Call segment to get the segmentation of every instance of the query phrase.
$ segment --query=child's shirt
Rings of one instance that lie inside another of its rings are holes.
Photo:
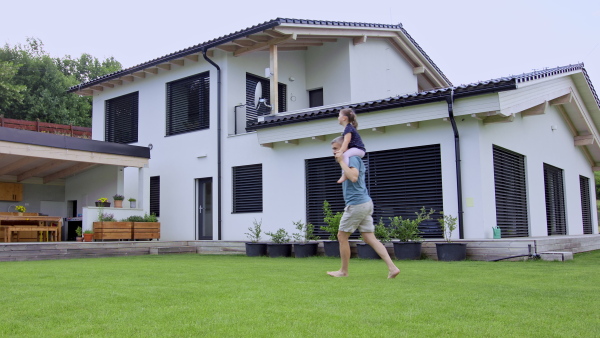
[[[366,152],[366,150],[361,138],[358,132],[354,127],[352,124],[348,123],[346,126],[344,131],[342,135],[344,136],[348,133],[351,133],[352,136],[350,142],[348,146],[348,149],[352,148],[356,148],[361,149],[361,150]]]

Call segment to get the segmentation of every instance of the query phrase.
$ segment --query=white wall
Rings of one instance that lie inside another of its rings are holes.
[[[307,72],[306,79],[306,90],[323,88],[323,95],[324,105],[350,102],[351,98],[350,51],[351,39],[338,39],[338,41],[333,43],[326,43],[322,46],[316,47],[308,47],[306,54],[306,68]]]
[[[18,202],[4,201],[0,201],[0,212],[15,212],[14,206],[19,205],[24,205],[28,212],[32,212],[37,213],[41,212],[41,201],[65,202],[65,186],[61,185],[24,184],[23,185],[23,200]],[[58,216],[64,216],[62,215],[55,215]]]
[[[97,199],[104,197],[109,199],[110,203],[114,203],[112,198],[115,194],[123,192],[119,188],[123,181],[123,174],[122,167],[102,165],[90,169],[71,177],[67,178],[65,184],[65,192],[63,201],[77,200],[77,214],[82,213],[82,207],[94,205]]]

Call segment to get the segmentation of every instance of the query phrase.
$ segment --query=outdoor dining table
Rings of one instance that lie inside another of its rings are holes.
[[[56,216],[24,216],[0,215],[0,229],[2,230],[5,244],[11,242],[13,232],[38,232],[41,236],[42,241],[60,241],[63,218],[62,217]],[[37,224],[19,225],[15,225],[16,220],[19,223],[26,223],[30,222]],[[50,225],[56,222],[56,226]],[[38,235],[38,241],[40,240],[40,236]]]

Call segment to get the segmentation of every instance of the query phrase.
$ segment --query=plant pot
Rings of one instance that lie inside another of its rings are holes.
[[[109,202],[95,202],[95,206],[98,207],[110,207],[111,205],[111,203]]]
[[[265,243],[258,243],[248,242],[246,244],[245,242],[246,251],[246,255],[249,257],[267,256],[267,244]]]
[[[83,236],[84,242],[92,242],[93,238],[93,233],[84,233]]]
[[[18,214],[17,212],[18,216],[23,216],[23,212],[18,212]]]
[[[76,242],[83,242],[83,237],[76,236],[78,237],[75,238]]]
[[[340,257],[339,245],[339,241],[324,241],[324,251],[326,256],[329,257]]]
[[[316,243],[294,243],[294,249],[295,257],[298,258],[304,258],[314,256],[316,256],[317,253],[318,243],[314,242]]]
[[[420,259],[421,255],[421,251],[422,243],[420,242],[401,242],[393,242],[394,252],[396,259],[401,260],[416,260]]]
[[[279,257],[291,257],[292,244],[290,243],[269,243],[267,244],[268,252],[268,256],[272,258]]]
[[[436,247],[437,255],[439,261],[461,261],[466,259],[466,251],[467,243],[436,243]]]
[[[135,207],[136,209],[136,201],[130,201],[130,208],[134,209]]]
[[[357,252],[358,258],[367,259],[380,259],[380,257],[374,249],[369,245],[365,243],[357,243]]]
[[[114,207],[117,208],[122,208],[123,202],[123,200],[114,200]]]

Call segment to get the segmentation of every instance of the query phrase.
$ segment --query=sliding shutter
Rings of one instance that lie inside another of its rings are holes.
[[[157,217],[160,216],[160,176],[152,176],[154,177],[150,177],[150,214],[155,214]]]
[[[210,128],[210,81],[209,72],[205,72],[200,74],[175,81],[167,83],[167,96],[166,135],[173,135]]]
[[[592,222],[590,190],[590,182],[589,178],[583,176],[579,176],[580,184],[581,202],[582,210],[582,214],[583,234],[593,234]]]
[[[326,157],[305,160],[306,180],[306,194],[307,222],[312,223],[315,227],[315,235],[319,236],[322,238],[327,238],[329,233],[321,229],[322,226],[328,225],[323,222],[323,203],[326,199],[330,203],[330,207],[334,214],[337,212],[343,212],[345,205],[341,185],[336,182],[340,178],[341,170],[339,165],[334,159],[332,155]]]
[[[135,93],[128,94],[105,101],[105,141],[117,143],[134,143],[138,141],[138,112],[139,92],[133,92]]]
[[[256,164],[254,165],[250,165],[234,167],[232,169],[233,183],[233,213],[258,212],[263,212],[263,185],[262,164]]]
[[[261,104],[257,110],[255,103],[255,91],[257,83],[261,82],[262,92],[262,98],[267,99],[267,104],[271,105],[270,92],[270,79],[261,77],[248,73],[246,75],[246,122],[257,122],[257,117],[267,115],[271,113],[271,109]],[[278,97],[279,103],[278,112],[283,112],[287,111],[287,88],[286,84],[278,83]]]
[[[559,168],[544,163],[544,171],[545,191],[546,207],[547,225],[548,235],[566,235],[566,223],[564,197],[564,191],[563,170]]]
[[[493,150],[494,176],[496,208],[496,220],[497,226],[502,230],[502,237],[529,237],[529,231],[526,182],[525,169],[525,156],[517,153],[494,145]]]

